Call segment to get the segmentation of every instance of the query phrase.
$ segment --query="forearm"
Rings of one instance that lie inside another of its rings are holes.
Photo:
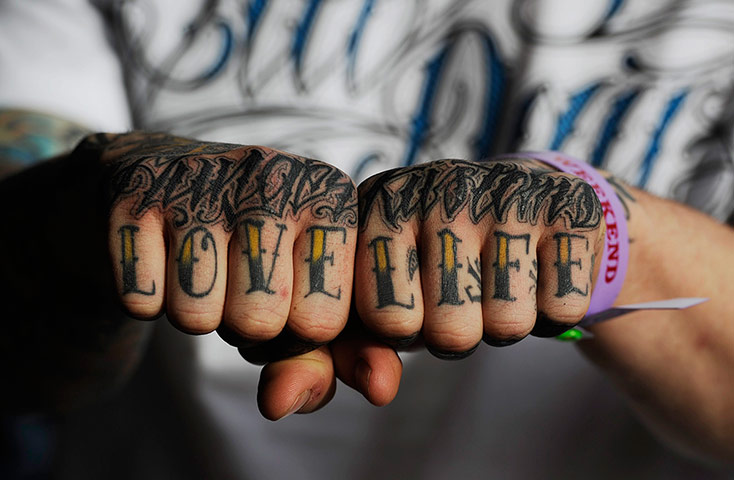
[[[8,207],[4,213],[4,233],[0,238],[0,251],[4,257],[0,265],[0,296],[3,306],[3,331],[0,354],[6,367],[6,378],[10,387],[3,396],[3,407],[18,410],[68,408],[92,399],[120,382],[132,369],[142,347],[147,325],[127,318],[120,310],[114,297],[106,248],[104,209],[94,171],[85,171],[84,163],[62,156],[30,168],[24,168],[33,155],[56,154],[70,148],[70,138],[82,131],[58,119],[41,120],[40,115],[8,111],[0,113],[3,122],[0,168],[15,172],[0,181],[0,201]],[[43,137],[68,132],[67,136]]]
[[[664,438],[685,451],[734,462],[734,320],[729,303],[734,297],[734,230],[684,206],[633,190],[635,201],[629,202],[631,247],[629,268],[625,284],[616,303],[620,305],[679,297],[709,297],[709,301],[694,308],[678,311],[638,312],[594,326],[594,340],[581,342],[582,350],[611,376],[631,398],[634,406],[648,424]]]
[[[89,132],[86,128],[73,122],[44,113],[13,109],[0,109],[0,178],[28,167],[40,161],[67,153]]]

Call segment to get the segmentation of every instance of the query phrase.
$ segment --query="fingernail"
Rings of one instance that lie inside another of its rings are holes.
[[[306,390],[299,395],[294,402],[288,411],[281,419],[290,416],[298,411],[307,403],[311,396],[312,392],[311,390]]]
[[[427,350],[433,355],[438,358],[442,360],[460,360],[466,358],[475,352],[479,346],[480,342],[470,349],[466,351],[450,351],[436,348],[426,345]]]
[[[493,347],[505,347],[513,345],[525,338],[525,336],[520,336],[501,339],[495,338],[485,334],[483,337],[483,341],[489,345]]]
[[[357,363],[355,369],[355,382],[358,389],[366,398],[369,394],[369,385],[371,374],[371,369],[368,364],[364,359],[360,359]]]
[[[536,323],[529,335],[537,337],[546,338],[554,337],[560,335],[573,328],[576,324],[571,324],[559,322],[552,319],[542,312],[538,312]]]
[[[380,340],[394,348],[404,348],[409,346],[416,341],[420,333],[421,332],[415,332],[414,334],[404,337],[393,337],[379,336]]]

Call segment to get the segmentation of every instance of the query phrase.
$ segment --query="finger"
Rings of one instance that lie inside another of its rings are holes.
[[[462,217],[448,224],[438,221],[425,223],[422,230],[421,282],[423,287],[425,316],[423,326],[423,336],[429,351],[439,358],[450,359],[457,359],[466,357],[476,349],[482,339],[481,272],[479,254],[481,246],[481,231],[467,219]]]
[[[283,331],[274,338],[264,342],[251,345],[240,346],[238,350],[241,356],[250,363],[258,365],[264,365],[268,363],[304,354],[316,349],[324,345],[314,342],[306,341],[292,333],[287,327]],[[225,328],[219,326],[218,333],[224,340],[232,345],[236,345],[242,341],[242,337]]]
[[[411,228],[411,224],[406,224],[400,232],[390,231],[380,224],[379,220],[368,224],[360,233],[355,263],[355,307],[364,324],[378,336],[393,346],[404,347],[413,342],[420,332],[423,322],[423,297],[420,281],[419,253],[416,244],[415,234]]]
[[[287,321],[291,300],[293,279],[292,260],[292,247],[294,240],[294,227],[288,228],[285,224],[271,219],[249,218],[239,223],[229,243],[227,292],[223,320],[218,330],[223,339],[236,346],[241,347],[273,339],[280,333]]]
[[[322,344],[334,339],[341,331],[346,323],[351,296],[354,262],[354,245],[356,241],[356,229],[351,227],[313,224],[303,230],[295,241],[293,259],[293,295],[289,312],[287,328],[297,337],[307,342]]]
[[[550,337],[558,335],[573,327],[583,318],[589,306],[595,257],[594,252],[594,243],[598,235],[593,232],[582,232],[574,233],[558,230],[548,234],[539,242],[538,257],[540,268],[537,300],[538,310],[536,325],[530,334],[541,337]]]
[[[310,413],[329,403],[335,392],[336,386],[331,354],[327,346],[318,349],[303,355],[268,364],[262,371],[258,388],[258,406],[263,416],[270,420],[277,420],[285,417],[293,413]]]
[[[381,406],[389,404],[397,394],[402,373],[402,363],[394,349],[366,336],[367,332],[348,331],[343,333],[333,342],[329,346],[333,355],[334,367],[338,378],[348,386],[360,392],[372,405]]]
[[[536,301],[538,270],[538,264],[536,256],[537,234],[526,223],[512,225],[495,225],[491,234],[487,236],[482,256],[484,295],[482,307],[484,323],[484,339],[490,346],[507,346],[519,341],[530,333],[536,320]]]
[[[148,319],[157,317],[163,309],[165,287],[166,253],[163,222],[156,213],[152,212],[137,220],[128,215],[112,215],[109,230],[109,246],[117,288],[123,307],[133,318]],[[117,212],[127,211],[126,205],[120,205]]]
[[[187,333],[196,334],[210,333],[220,324],[223,311],[227,273],[227,252],[228,234],[219,226],[195,226],[184,230],[171,229],[170,253],[168,259],[167,282],[167,316],[174,326]]]

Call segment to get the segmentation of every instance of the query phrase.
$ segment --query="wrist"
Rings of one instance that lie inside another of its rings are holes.
[[[616,300],[623,287],[628,266],[630,246],[626,216],[626,210],[618,194],[604,175],[585,162],[578,160],[559,152],[526,152],[527,155],[548,165],[562,172],[571,174],[585,181],[590,185],[599,201],[605,226],[604,232],[604,247],[594,272],[594,287],[587,315],[591,315],[604,311],[616,304]]]

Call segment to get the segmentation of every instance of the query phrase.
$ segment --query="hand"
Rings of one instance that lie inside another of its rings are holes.
[[[184,332],[198,334],[216,330],[225,341],[238,347],[245,360],[268,364],[262,372],[258,398],[261,412],[272,420],[294,412],[311,412],[326,404],[335,392],[335,373],[377,405],[387,403],[395,396],[400,375],[400,362],[393,350],[374,341],[345,334],[333,348],[322,346],[338,335],[346,323],[350,302],[357,218],[356,190],[350,178],[330,165],[263,148],[198,142],[162,135],[135,134],[107,139],[101,161],[111,166],[112,208],[110,215],[109,244],[121,302],[135,318],[155,318],[164,308],[170,321]]]
[[[202,334],[217,330],[226,341],[239,347],[245,356],[251,347],[281,336],[276,344],[281,351],[259,351],[255,358],[261,362],[308,351],[333,339],[345,325],[350,301],[356,225],[356,193],[351,179],[333,166],[265,148],[202,142],[160,134],[135,133],[117,136],[100,135],[88,138],[81,150],[91,152],[106,166],[110,192],[109,249],[121,304],[134,318],[156,318],[164,309],[170,321],[185,333]]]
[[[519,157],[478,163],[458,160],[447,160],[388,171],[371,177],[359,186],[360,224],[355,273],[356,308],[366,326],[395,345],[410,344],[421,332],[430,351],[442,358],[459,358],[470,354],[483,339],[493,346],[509,345],[529,335],[556,336],[579,322],[588,308],[593,285],[595,260],[602,252],[604,225],[601,206],[590,185],[577,178],[554,170],[536,161]]]

